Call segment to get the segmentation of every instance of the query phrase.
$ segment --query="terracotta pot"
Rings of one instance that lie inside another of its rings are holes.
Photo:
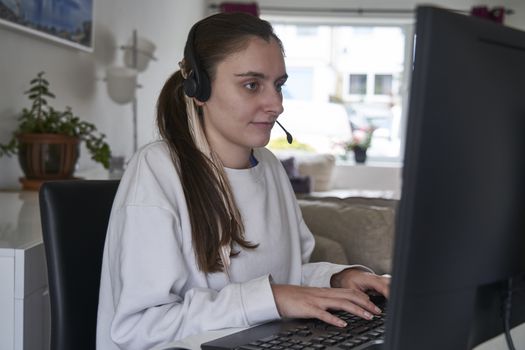
[[[19,147],[18,158],[22,169],[25,175],[27,180],[46,180],[65,179],[72,178],[79,155],[79,146],[80,140],[76,137],[57,134],[18,134]]]

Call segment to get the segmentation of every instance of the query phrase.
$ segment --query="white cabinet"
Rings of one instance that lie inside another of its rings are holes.
[[[0,350],[49,350],[50,320],[49,299],[45,255],[41,234],[37,192],[0,192]]]

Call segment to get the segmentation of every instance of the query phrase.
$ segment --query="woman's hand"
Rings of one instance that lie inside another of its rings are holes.
[[[316,318],[334,326],[345,327],[347,323],[328,311],[328,309],[335,310],[343,310],[367,319],[372,319],[374,314],[380,314],[381,310],[374,304],[370,300],[368,295],[359,288],[354,287],[350,288],[321,288],[290,285],[284,285],[272,284],[271,286],[279,313],[281,317],[292,318]]]
[[[356,289],[363,292],[374,291],[388,298],[389,294],[390,276],[386,275],[380,276],[367,271],[356,268],[348,268],[332,276],[330,282],[332,287],[341,288]]]

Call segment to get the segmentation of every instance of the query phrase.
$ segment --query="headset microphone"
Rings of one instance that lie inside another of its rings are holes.
[[[287,141],[290,145],[292,143],[293,139],[292,135],[276,120],[275,122],[280,126],[285,133],[286,135]]]

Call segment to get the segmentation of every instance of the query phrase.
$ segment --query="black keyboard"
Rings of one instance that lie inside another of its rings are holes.
[[[365,320],[357,316],[341,311],[334,311],[336,315],[347,322],[347,326],[343,328],[332,326],[316,319],[296,320],[284,320],[267,323],[202,344],[201,349],[206,350],[221,350],[225,349],[248,350],[282,350],[286,349],[303,350],[316,350],[349,349],[356,350],[378,348],[383,342],[385,330],[384,326],[385,318],[385,311],[381,316],[376,316],[371,320]],[[384,310],[385,303],[375,303]]]

